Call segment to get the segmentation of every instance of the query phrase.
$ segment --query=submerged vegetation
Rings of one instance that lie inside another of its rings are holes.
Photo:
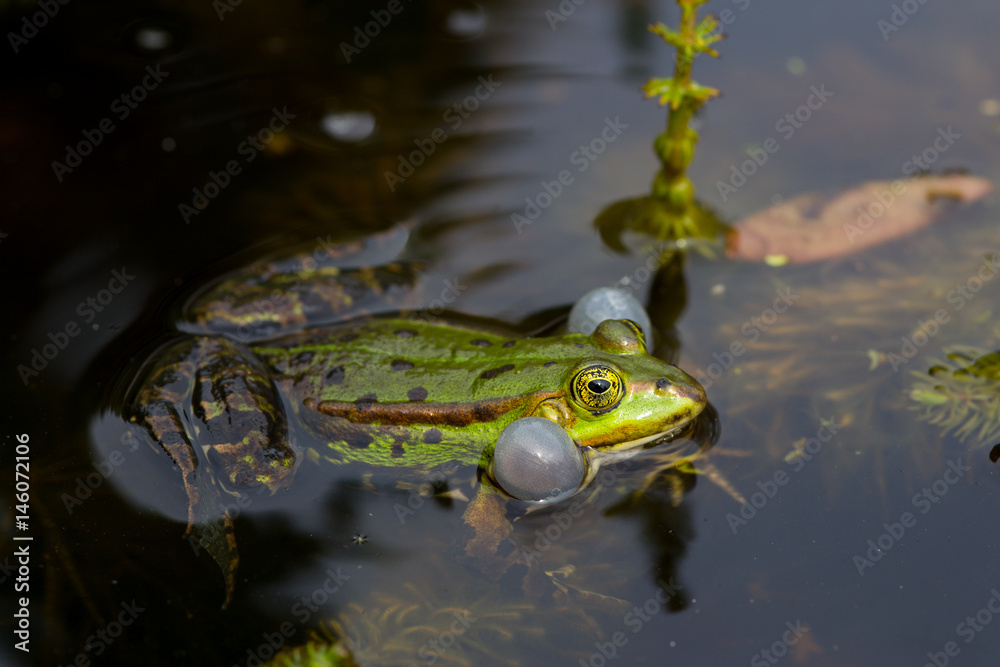
[[[920,411],[920,418],[941,427],[943,434],[953,433],[963,441],[973,435],[979,444],[987,445],[1000,437],[1000,352],[989,352],[975,348],[954,346],[946,349],[946,361],[936,360],[926,374],[912,371],[917,380],[908,394],[915,403],[912,408]]]

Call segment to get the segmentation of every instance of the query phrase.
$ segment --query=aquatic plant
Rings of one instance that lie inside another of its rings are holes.
[[[706,53],[714,57],[720,55],[710,45],[722,39],[722,34],[718,32],[718,22],[711,14],[698,22],[697,7],[708,0],[677,0],[681,10],[680,31],[673,31],[661,22],[649,27],[650,31],[659,36],[668,44],[676,48],[674,76],[670,78],[651,78],[643,88],[647,98],[658,97],[661,106],[669,104],[667,129],[654,141],[654,149],[662,165],[653,183],[653,195],[667,205],[667,209],[682,219],[694,204],[694,188],[685,171],[693,156],[698,134],[690,125],[691,118],[708,100],[721,94],[717,89],[703,86],[691,80],[691,71],[695,55]]]
[[[916,404],[910,407],[920,411],[920,419],[940,426],[944,435],[954,433],[961,441],[973,435],[979,443],[985,445],[1000,437],[1000,352],[989,352],[971,347],[946,347],[946,361],[935,361],[926,374],[912,371],[917,380],[909,392],[909,396]]]
[[[695,200],[694,186],[685,172],[693,157],[698,134],[690,125],[691,118],[710,99],[720,94],[718,90],[695,83],[691,77],[692,63],[698,54],[705,53],[717,58],[719,54],[710,46],[722,38],[717,20],[711,14],[698,21],[697,8],[708,0],[677,0],[681,12],[680,29],[676,31],[659,22],[648,29],[676,49],[674,73],[670,78],[652,78],[641,88],[647,97],[658,97],[661,106],[669,105],[667,127],[654,141],[654,151],[662,164],[653,182],[651,195],[618,201],[605,208],[595,221],[606,243],[614,249],[625,250],[618,237],[624,228],[641,232],[683,248],[689,239],[713,239],[728,228],[713,213]]]
[[[272,660],[266,663],[264,667],[355,667],[357,663],[340,641],[332,640],[331,643],[319,642],[311,642],[305,645],[283,650]]]
[[[346,667],[358,664],[370,665],[405,666],[420,662],[465,667],[478,664],[517,665],[520,661],[509,653],[510,643],[537,640],[546,634],[540,621],[544,614],[527,602],[507,603],[495,596],[473,591],[460,585],[444,596],[428,582],[410,582],[391,592],[374,591],[365,602],[352,601],[333,618],[324,620],[308,644],[283,652],[265,667]]]

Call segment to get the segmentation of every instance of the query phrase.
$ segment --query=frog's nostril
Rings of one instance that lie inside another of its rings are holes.
[[[660,378],[656,383],[656,388],[659,390],[666,390],[670,385],[669,379],[664,378]]]

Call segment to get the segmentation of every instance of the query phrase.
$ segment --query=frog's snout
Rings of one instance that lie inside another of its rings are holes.
[[[657,396],[683,399],[698,404],[703,404],[707,399],[705,392],[699,383],[695,382],[689,383],[675,383],[664,377],[657,380],[655,384],[655,392]]]

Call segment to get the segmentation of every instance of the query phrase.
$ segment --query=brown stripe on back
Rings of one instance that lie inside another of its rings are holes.
[[[430,424],[463,427],[474,423],[494,421],[506,413],[531,401],[533,397],[515,397],[488,399],[465,403],[416,403],[412,402],[394,403],[323,401],[316,406],[317,410],[326,415],[343,418],[354,423],[373,423],[399,425]]]

